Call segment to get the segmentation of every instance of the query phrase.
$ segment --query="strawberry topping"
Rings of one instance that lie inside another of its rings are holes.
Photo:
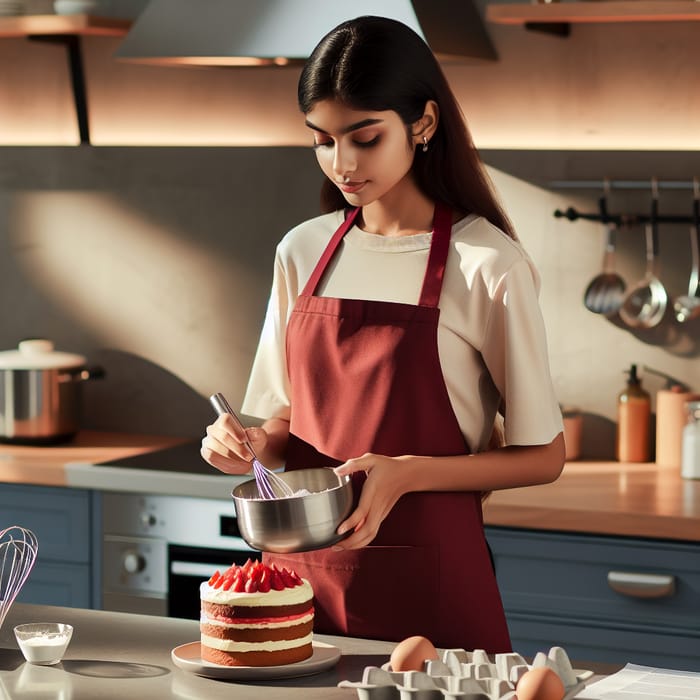
[[[271,590],[281,590],[298,586],[302,584],[302,579],[297,573],[286,568],[279,569],[274,563],[271,568],[260,561],[249,558],[243,566],[234,564],[222,573],[216,570],[207,582],[210,586],[217,589],[230,590],[237,592],[267,592]]]

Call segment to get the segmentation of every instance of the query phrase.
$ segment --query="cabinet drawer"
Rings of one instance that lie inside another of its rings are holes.
[[[523,655],[533,657],[540,651],[547,651],[553,646],[563,646],[570,657],[577,660],[579,666],[585,668],[586,661],[616,664],[634,663],[700,672],[700,638],[689,631],[670,634],[661,634],[653,631],[601,625],[579,620],[550,620],[539,616],[535,618],[515,613],[508,616],[508,625],[514,649]]]
[[[700,546],[672,542],[538,532],[488,527],[487,536],[494,553],[497,578],[507,613],[540,614],[542,618],[571,617],[613,624],[631,624],[658,631],[687,629],[700,636]],[[636,597],[634,588],[638,579],[651,585],[651,592],[662,592],[663,585],[655,589],[655,580],[649,576],[657,578],[661,585],[665,577],[672,581],[674,590],[668,591],[661,597]],[[630,592],[626,594],[613,590],[609,582],[610,572],[631,578]]]
[[[32,531],[37,536],[39,548],[39,561],[50,560],[86,563],[90,561],[90,495],[88,491],[82,490],[8,484],[0,483],[0,530],[15,524],[24,527]]]

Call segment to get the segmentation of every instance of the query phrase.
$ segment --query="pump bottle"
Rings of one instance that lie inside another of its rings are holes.
[[[618,395],[617,408],[617,416],[618,420],[617,429],[616,454],[617,459],[622,462],[650,462],[650,442],[651,402],[649,393],[642,388],[640,379],[637,374],[637,364],[632,364],[627,372],[628,376],[627,387]]]

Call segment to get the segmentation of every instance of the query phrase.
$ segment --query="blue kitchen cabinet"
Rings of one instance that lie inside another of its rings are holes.
[[[0,530],[16,524],[33,531],[38,540],[38,555],[33,569],[17,600],[31,603],[90,608],[99,606],[99,574],[101,535],[99,523],[99,495],[88,490],[0,483]]]
[[[529,656],[554,646],[563,646],[572,659],[612,663],[634,663],[700,671],[700,547],[698,543],[489,527],[487,537],[494,554],[497,577],[515,650]]]

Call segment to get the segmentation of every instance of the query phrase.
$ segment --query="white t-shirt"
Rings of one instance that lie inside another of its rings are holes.
[[[476,453],[487,446],[501,400],[505,409],[505,442],[510,445],[547,445],[562,429],[561,415],[551,382],[545,332],[538,301],[539,275],[521,245],[482,217],[468,216],[454,224],[439,305],[438,351],[447,389],[457,420],[468,444]],[[245,414],[263,419],[275,416],[290,418],[290,395],[285,349],[286,326],[295,302],[330,239],[344,218],[342,210],[309,220],[290,230],[277,247],[271,295],[242,410]],[[425,273],[432,233],[393,237],[370,234],[353,225],[344,238],[315,292],[321,296],[388,301],[417,304]]]

